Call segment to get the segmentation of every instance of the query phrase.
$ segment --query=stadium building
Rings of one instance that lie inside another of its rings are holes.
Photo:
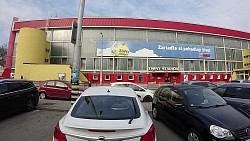
[[[144,19],[122,18],[83,18],[81,58],[81,72],[93,83],[100,83],[100,74],[102,74],[102,83],[106,84],[119,81],[128,81],[136,83],[179,83],[184,81],[197,80],[205,80],[213,82],[223,82],[227,81],[231,78],[232,70],[237,69],[239,70],[233,73],[233,77],[240,79],[248,78],[249,72],[247,68],[250,63],[248,52],[245,56],[243,51],[248,51],[250,42],[250,33],[216,27],[194,24],[178,22]],[[23,21],[17,21],[14,19],[9,41],[7,60],[7,68],[11,69],[15,73],[16,49],[19,43],[19,33],[22,28],[36,28],[45,31],[46,40],[49,44],[45,50],[51,56],[44,61],[50,64],[68,64],[72,65],[74,48],[74,44],[71,43],[72,23],[78,18],[65,18],[61,19],[54,19]],[[32,44],[32,40],[26,39],[26,43]]]

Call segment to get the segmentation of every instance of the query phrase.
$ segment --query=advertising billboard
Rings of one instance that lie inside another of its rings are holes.
[[[152,57],[173,58],[179,58],[206,59],[215,59],[215,51],[214,47],[210,46],[196,45],[184,44],[164,43],[142,42],[137,42],[117,41],[99,41],[97,44],[97,56],[124,56],[145,57]]]

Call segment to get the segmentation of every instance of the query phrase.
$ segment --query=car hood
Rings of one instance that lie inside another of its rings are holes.
[[[206,108],[201,108],[193,109],[193,111],[202,121],[211,125],[215,125],[231,130],[237,129],[250,125],[250,119],[249,119],[241,113],[229,105],[225,105],[227,106],[214,107]]]

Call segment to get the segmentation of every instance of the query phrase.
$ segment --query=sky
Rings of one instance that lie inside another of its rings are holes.
[[[226,28],[250,33],[250,8],[249,10],[250,0],[85,0],[84,17],[116,17],[137,18],[150,19],[181,22],[198,24]],[[80,0],[0,0],[0,45],[8,42],[9,35],[11,28],[12,17],[18,17],[20,22],[21,21],[52,18],[56,17],[60,18],[73,17],[77,17],[79,8]]]

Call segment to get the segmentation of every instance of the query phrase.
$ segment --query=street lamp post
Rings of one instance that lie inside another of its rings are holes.
[[[100,68],[100,85],[102,85],[102,79],[103,65],[103,34],[101,31],[100,35],[101,33],[101,45],[102,43],[101,48],[101,55]]]
[[[77,30],[76,43],[74,49],[73,62],[71,76],[72,91],[71,98],[71,104],[73,104],[76,100],[78,98],[79,90],[79,85],[80,67],[81,49],[81,38],[82,28],[83,14],[84,10],[85,0],[80,0],[79,10],[78,13],[78,17]]]

